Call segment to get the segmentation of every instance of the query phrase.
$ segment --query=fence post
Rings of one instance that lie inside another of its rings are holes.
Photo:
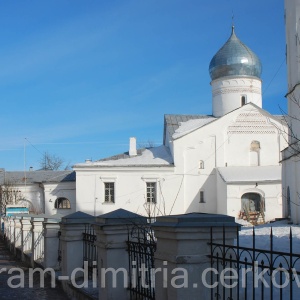
[[[118,299],[129,299],[129,293],[127,289],[127,286],[129,282],[129,259],[127,249],[127,243],[132,227],[141,224],[145,224],[147,220],[141,216],[123,209],[119,209],[112,212],[97,217],[95,227],[97,239],[96,242],[98,257],[98,278],[99,300]]]
[[[6,241],[6,246],[8,246],[8,242],[9,228],[9,217],[5,216],[4,215],[3,220],[4,233],[5,243]]]
[[[31,216],[29,215],[25,216],[22,216],[21,221],[21,226],[22,230],[21,237],[22,240],[21,245],[22,257],[22,261],[26,261],[30,263],[31,261],[32,243],[32,231]]]
[[[14,226],[15,225],[14,222],[14,216],[10,216],[9,219],[9,226],[10,234],[9,234],[10,236],[9,241],[10,239],[9,248],[11,252],[14,252],[14,244],[15,240],[14,242],[15,237]]]
[[[206,281],[202,281],[202,273],[210,267],[210,261],[209,257],[211,248],[208,244],[211,238],[210,231],[211,227],[220,227],[221,231],[224,225],[228,229],[232,228],[230,236],[226,236],[226,242],[233,242],[234,236],[237,232],[236,227],[237,225],[232,217],[221,215],[198,213],[189,213],[191,214],[158,217],[153,227],[157,241],[157,249],[155,253],[155,269],[161,268],[161,271],[156,272],[155,277],[155,287],[156,299],[170,299],[174,300],[189,299],[211,299],[211,291],[204,283],[210,284],[210,277],[211,273],[207,273]]]
[[[45,222],[43,223],[44,235],[44,268],[49,268],[58,269],[59,267],[58,255],[59,247],[59,237],[60,225],[61,217],[57,215],[54,215],[48,218],[45,218]]]
[[[32,243],[31,250],[32,248],[31,262],[31,266],[34,267],[36,262],[37,263],[41,265],[42,265],[44,256],[44,244],[43,227],[43,223],[45,215],[35,215],[37,216],[31,218],[32,230]]]
[[[71,275],[74,275],[73,271],[77,268],[83,268],[83,235],[85,228],[85,224],[94,222],[95,217],[85,213],[79,211],[72,214],[63,217],[61,223],[61,237],[60,235],[62,261],[61,265],[62,269],[62,276],[68,276],[71,280]],[[82,276],[82,272],[78,272],[76,277]]]
[[[21,234],[22,236],[21,223],[21,218],[20,216],[16,216],[14,220],[15,225],[14,226],[15,234],[14,232],[15,238],[15,244],[14,253],[19,259],[21,256],[21,245],[22,241]]]

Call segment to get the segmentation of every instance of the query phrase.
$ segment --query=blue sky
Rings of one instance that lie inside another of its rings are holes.
[[[285,110],[286,76],[285,51],[284,1],[274,0],[255,0],[249,1],[227,0],[77,0],[28,1],[14,0],[0,2],[0,93],[1,97],[0,122],[1,126],[0,167],[10,170],[22,170],[31,166],[37,170],[44,150],[59,156],[72,165],[90,158],[94,160],[128,150],[129,136],[136,136],[138,145],[150,141],[162,144],[163,115],[168,113],[189,114],[211,114],[211,91],[208,67],[210,60],[230,36],[233,10],[236,35],[260,57],[263,67],[263,108],[274,114],[280,114],[280,107]]]

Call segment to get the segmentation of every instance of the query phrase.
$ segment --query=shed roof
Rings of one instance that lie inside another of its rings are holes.
[[[277,181],[281,181],[281,166],[233,166],[231,167],[221,167],[217,168],[218,172],[221,177],[226,183],[239,182],[258,182]]]

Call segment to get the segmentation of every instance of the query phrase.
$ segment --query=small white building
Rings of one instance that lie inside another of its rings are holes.
[[[286,95],[288,106],[288,114],[287,118],[288,122],[288,142],[289,146],[283,151],[283,158],[282,162],[283,168],[282,172],[283,180],[283,195],[285,206],[285,215],[289,215],[294,223],[296,224],[300,223],[300,187],[299,183],[300,177],[300,144],[299,140],[300,134],[300,64],[299,58],[300,52],[300,0],[285,0],[286,41],[287,57],[288,81],[288,91]]]
[[[122,154],[92,162],[79,163],[74,166],[76,173],[76,205],[78,210],[97,215],[121,208],[149,216],[195,212],[216,213],[246,217],[253,216],[257,219],[268,220],[283,216],[281,186],[281,150],[287,146],[283,133],[287,128],[281,116],[274,116],[262,109],[261,77],[261,64],[259,58],[237,38],[233,29],[229,39],[211,60],[209,69],[211,78],[212,94],[212,115],[165,115],[164,119],[163,146],[136,150],[136,140],[131,137],[129,151]]]
[[[0,183],[2,188],[2,192],[7,194],[14,202],[8,204],[17,204],[27,206],[31,213],[42,213],[49,216],[58,213],[62,215],[67,215],[76,211],[76,196],[75,171],[48,171],[42,170],[25,172],[23,171],[6,171],[2,168],[0,171]]]

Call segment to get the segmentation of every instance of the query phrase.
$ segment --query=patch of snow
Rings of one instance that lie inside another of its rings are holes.
[[[220,175],[225,182],[236,182],[251,181],[255,182],[264,181],[277,181],[281,180],[281,166],[252,166],[243,167],[238,166],[234,167],[219,167],[218,170]]]
[[[216,120],[216,118],[207,116],[209,117],[206,118],[194,119],[189,120],[185,122],[181,122],[179,123],[179,127],[172,136],[174,140],[175,139],[176,139],[189,133],[215,120]]]
[[[277,251],[288,252],[290,251],[289,246],[290,244],[289,239],[290,229],[292,230],[293,242],[293,253],[297,253],[300,254],[300,225],[295,225],[289,224],[288,220],[279,221],[262,225],[254,226],[255,234],[255,242],[256,248],[268,250],[270,249],[270,237],[271,229],[272,227],[273,239],[273,249]],[[252,243],[252,237],[253,229],[248,227],[242,227],[240,234],[240,245],[246,246],[247,245],[251,247]]]
[[[239,235],[240,236],[239,243],[241,247],[246,247],[253,248],[253,229],[255,232],[255,249],[270,250],[271,246],[271,229],[272,227],[273,241],[273,251],[283,252],[288,255],[281,256],[278,254],[273,254],[274,267],[277,268],[281,262],[283,268],[288,269],[289,258],[288,254],[292,251],[293,254],[300,255],[300,226],[296,225],[291,225],[287,220],[283,220],[272,223],[257,226],[250,228],[246,226],[243,226]],[[290,299],[289,295],[290,291],[290,284],[283,288],[282,290],[276,287],[276,284],[280,284],[280,277],[278,272],[272,282],[271,278],[267,274],[263,277],[269,287],[264,286],[264,299],[270,299],[271,295],[271,285],[273,288],[273,299],[279,299],[282,291],[283,299]],[[263,259],[267,267],[269,264],[270,255],[260,251],[255,253],[255,260],[260,263]],[[247,276],[247,295],[249,299],[252,299],[253,276],[250,272]],[[293,282],[293,299],[300,299],[300,285],[299,288],[297,280]],[[255,295],[257,299],[261,299],[261,293],[262,281],[258,279],[258,286],[255,290]],[[241,251],[240,253],[242,260],[246,257],[252,257],[252,250],[250,251]],[[294,268],[298,271],[300,271],[300,262],[293,258]],[[240,289],[240,299],[244,299],[244,295],[245,289]],[[290,229],[292,233],[292,248],[290,251]],[[242,279],[241,272],[239,277],[240,283],[241,287],[243,277]],[[262,268],[258,268],[258,275],[262,272]],[[284,273],[283,275],[283,283],[286,279]]]
[[[237,219],[236,217],[235,222],[243,226],[248,226],[253,227],[253,223],[252,225],[251,223],[247,221],[242,219]]]
[[[142,154],[140,155],[115,160],[111,160],[99,161],[93,163],[90,165],[99,166],[123,166],[146,165],[169,165],[173,163],[173,159],[167,147],[163,146],[155,147],[143,150]]]

